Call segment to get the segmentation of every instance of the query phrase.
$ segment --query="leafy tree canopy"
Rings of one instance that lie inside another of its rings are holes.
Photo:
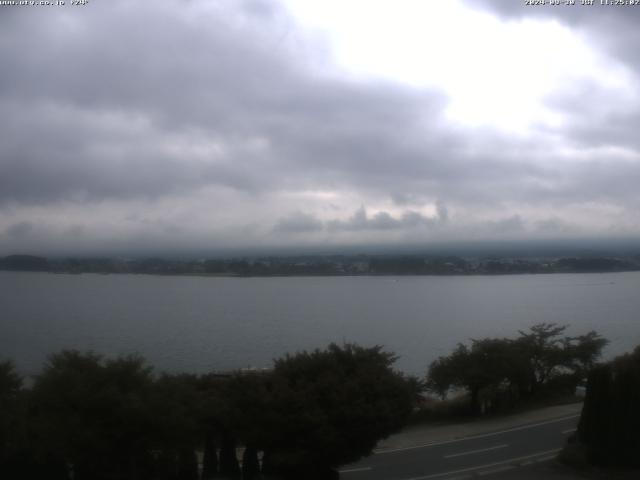
[[[480,340],[472,340],[470,346],[459,344],[450,355],[440,357],[431,363],[427,376],[427,386],[429,390],[443,397],[453,388],[462,388],[468,391],[470,398],[470,408],[473,413],[480,413],[480,393],[490,391],[507,391],[513,396],[524,396],[536,394],[541,387],[546,387],[559,377],[570,377],[574,384],[583,379],[599,357],[607,341],[593,331],[575,337],[563,336],[567,326],[562,326],[552,323],[541,323],[533,326],[526,332],[520,331],[517,339],[497,338],[488,338]]]
[[[32,393],[32,401],[38,407],[34,423],[45,447],[53,451],[45,452],[73,463],[77,479],[91,478],[98,479],[137,467],[134,463],[148,451],[153,430],[154,420],[148,410],[152,381],[151,370],[140,357],[132,356],[107,361],[92,353],[82,353],[75,351],[64,351],[51,357],[43,372],[36,378]]]
[[[280,470],[293,471],[303,466],[319,470],[352,462],[370,453],[378,441],[401,428],[412,410],[415,384],[390,368],[396,359],[393,354],[383,351],[381,347],[365,348],[350,344],[341,346],[333,344],[326,349],[288,355],[276,361],[273,372],[267,380],[266,389],[267,394],[260,429],[264,436],[257,439],[269,462]]]

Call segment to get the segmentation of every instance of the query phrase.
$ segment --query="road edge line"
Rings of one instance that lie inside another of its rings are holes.
[[[561,448],[557,449],[539,452],[525,456],[517,457],[498,462],[451,471],[438,473],[425,476],[408,478],[402,480],[425,480],[463,473],[472,472],[494,467],[501,465],[506,465],[514,462],[518,462],[526,459],[530,459],[538,457],[542,457],[556,454],[562,450]],[[548,457],[549,460],[554,457]]]
[[[456,438],[443,441],[436,441],[418,445],[390,449],[378,450],[374,450],[374,455],[386,454],[417,449],[424,448],[475,439],[488,437],[510,432],[523,430],[549,424],[556,423],[574,418],[578,418],[582,414],[576,414],[562,417],[532,424],[527,424],[499,431]]]

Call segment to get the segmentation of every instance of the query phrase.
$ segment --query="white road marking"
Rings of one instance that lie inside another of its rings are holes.
[[[556,423],[579,417],[580,413],[574,415],[568,416],[542,422],[512,428],[500,431],[483,434],[474,435],[445,441],[428,443],[414,446],[374,451],[376,455],[392,453],[418,449],[447,444],[488,437],[498,435],[515,431],[519,431],[549,424]]]
[[[478,466],[470,467],[458,470],[434,474],[418,477],[412,477],[404,480],[425,480],[453,475],[467,472],[471,472],[490,468],[498,466],[530,459],[537,457],[543,457],[545,460],[553,458],[550,454],[556,454],[562,449],[556,449],[552,450],[540,452],[525,456],[513,458],[498,462]]]
[[[578,429],[574,428],[572,429],[563,430],[561,433],[563,434],[567,434],[575,432]]]
[[[500,445],[474,450],[448,455],[444,455],[444,458],[449,459],[447,458],[452,458],[484,452],[508,447],[508,444],[504,444]]]
[[[351,473],[358,472],[369,471],[373,469],[370,467],[362,467],[360,468],[355,468],[349,469],[339,470],[339,473]]]

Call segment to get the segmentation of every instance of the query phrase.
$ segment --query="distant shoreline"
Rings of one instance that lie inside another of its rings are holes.
[[[410,255],[344,255],[272,257],[250,257],[223,259],[180,260],[161,258],[129,259],[115,258],[75,258],[53,259],[29,255],[11,255],[0,259],[0,271],[29,272],[43,272],[55,274],[126,274],[244,278],[269,277],[341,277],[420,276],[488,276],[526,274],[589,273],[611,273],[640,271],[640,256],[520,257],[473,257]]]

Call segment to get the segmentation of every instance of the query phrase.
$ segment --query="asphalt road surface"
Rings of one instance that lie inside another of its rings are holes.
[[[427,480],[432,479],[445,480],[460,479],[481,476],[488,476],[550,460],[555,457],[566,442],[568,436],[575,430],[580,415],[573,415],[559,418],[454,440],[379,452],[357,463],[344,467],[341,471],[341,479],[348,480]]]

